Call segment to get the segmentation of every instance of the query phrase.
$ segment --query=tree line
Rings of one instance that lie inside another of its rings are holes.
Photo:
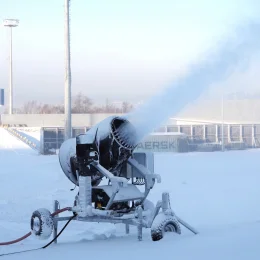
[[[106,104],[101,106],[95,105],[93,101],[88,97],[80,92],[78,94],[72,97],[72,104],[71,109],[73,114],[96,113],[128,113],[133,109],[133,105],[127,102],[122,102],[120,106],[117,106],[113,103],[106,102]],[[64,105],[58,104],[55,105],[44,103],[43,104],[34,100],[26,102],[21,108],[16,109],[16,114],[64,114]]]

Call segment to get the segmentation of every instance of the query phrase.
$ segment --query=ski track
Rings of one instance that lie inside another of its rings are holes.
[[[153,242],[150,237],[150,230],[144,230],[143,242],[138,241],[135,227],[130,227],[130,235],[125,235],[123,225],[72,222],[62,234],[57,245],[52,245],[46,249],[5,256],[1,259],[45,259],[97,258],[116,259],[141,259],[158,260],[158,258],[171,259],[231,259],[260,259],[260,209],[258,205],[260,194],[259,184],[260,178],[259,150],[244,151],[179,154],[155,154],[155,172],[162,175],[162,183],[156,184],[148,198],[155,203],[160,199],[162,191],[169,191],[171,198],[171,206],[180,217],[199,230],[200,234],[196,236],[182,227],[183,235],[168,234],[162,241]],[[0,242],[12,240],[22,236],[29,231],[31,213],[38,208],[45,207],[52,210],[53,199],[58,199],[61,203],[61,207],[71,206],[77,191],[69,191],[74,186],[61,171],[57,156],[42,156],[4,130],[0,128],[0,163],[1,167],[0,176]],[[0,254],[42,247],[50,241],[38,241],[32,236],[17,244],[8,246],[0,246]],[[59,225],[59,230],[66,223],[62,221]]]

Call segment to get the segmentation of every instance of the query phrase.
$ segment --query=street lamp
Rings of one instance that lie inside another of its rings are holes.
[[[65,99],[64,105],[65,123],[65,129],[64,133],[65,135],[65,140],[69,139],[72,135],[71,116],[71,75],[70,54],[70,0],[66,0],[64,1],[65,11],[65,60]]]
[[[9,82],[9,114],[13,114],[13,77],[12,60],[12,29],[13,27],[17,27],[19,23],[19,20],[17,19],[6,19],[3,21],[3,25],[10,28],[10,47],[9,64],[9,71],[10,75]]]

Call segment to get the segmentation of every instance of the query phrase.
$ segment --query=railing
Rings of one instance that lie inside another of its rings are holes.
[[[39,151],[39,147],[37,147],[37,144],[29,139],[18,131],[16,129],[8,127],[4,127],[10,134],[17,138],[21,141],[23,142],[33,149],[37,151]]]

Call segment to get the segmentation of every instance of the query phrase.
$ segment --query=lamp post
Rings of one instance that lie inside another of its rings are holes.
[[[72,135],[71,118],[71,76],[70,55],[70,0],[66,0],[64,1],[65,11],[65,98],[64,103],[65,123],[65,129],[64,134],[65,140],[69,139]]]
[[[222,152],[226,151],[225,150],[224,139],[224,94],[222,94],[221,110],[222,114]]]
[[[12,28],[17,27],[19,23],[19,20],[17,19],[6,19],[3,21],[3,25],[6,27],[9,27],[10,31],[10,46],[9,63],[9,99],[9,114],[13,114],[13,76],[12,59]]]

